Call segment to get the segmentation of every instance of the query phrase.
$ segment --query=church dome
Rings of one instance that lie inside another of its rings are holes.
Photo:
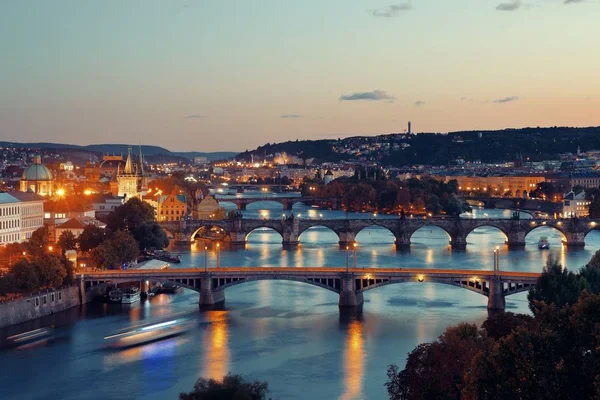
[[[41,157],[37,155],[34,159],[34,164],[30,166],[24,171],[22,175],[22,179],[28,181],[50,181],[53,179],[52,174],[48,168],[41,163]]]

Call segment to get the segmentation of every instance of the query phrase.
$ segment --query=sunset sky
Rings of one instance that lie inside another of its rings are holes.
[[[0,140],[76,143],[138,143],[160,145],[173,150],[215,151],[252,149],[267,142],[403,132],[409,119],[417,133],[532,126],[600,126],[600,0],[415,0],[404,2],[369,0],[172,0],[0,0]]]

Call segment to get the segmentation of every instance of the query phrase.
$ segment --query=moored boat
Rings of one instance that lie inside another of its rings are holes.
[[[121,302],[124,304],[131,304],[140,301],[141,297],[141,293],[139,288],[133,286],[123,292]]]
[[[547,239],[547,237],[543,236],[545,237],[541,237],[538,243],[538,248],[543,250],[545,249],[549,249],[549,243]]]

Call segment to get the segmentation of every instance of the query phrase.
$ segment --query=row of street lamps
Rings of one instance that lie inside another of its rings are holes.
[[[216,255],[216,267],[219,268],[220,266],[220,243],[216,243],[215,247]],[[207,272],[208,264],[208,246],[205,246],[204,249],[205,250],[204,265],[205,272]]]

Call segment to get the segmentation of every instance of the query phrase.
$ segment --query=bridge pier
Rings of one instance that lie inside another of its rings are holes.
[[[492,277],[488,282],[488,304],[487,306],[488,310],[497,311],[505,311],[505,300],[503,284],[500,277]]]
[[[284,211],[291,211],[293,208],[293,204],[295,204],[291,201],[282,201]]]
[[[467,246],[467,242],[465,237],[461,235],[451,237],[450,243],[452,251],[465,251]]]
[[[585,233],[581,232],[570,232],[572,233],[567,233],[565,234],[566,238],[566,246],[569,248],[584,248],[585,246]]]
[[[338,232],[340,249],[346,249],[346,247],[352,247],[355,242],[355,233],[351,231],[341,231],[339,232]]]
[[[358,307],[362,306],[364,301],[362,292],[357,291],[355,278],[354,274],[348,273],[350,274],[342,274],[341,283],[341,289],[339,297],[339,307],[343,308],[354,307]]]
[[[225,294],[223,289],[213,288],[213,282],[212,275],[209,271],[201,274],[201,289],[199,295],[199,306],[213,305],[225,302]]]
[[[402,250],[406,250],[410,248],[411,244],[411,242],[410,235],[402,235],[398,237],[397,236],[395,241],[396,247],[397,249]]]
[[[231,247],[236,248],[241,248],[245,247],[246,243],[246,234],[243,232],[234,231],[229,233],[230,242],[229,243]]]

